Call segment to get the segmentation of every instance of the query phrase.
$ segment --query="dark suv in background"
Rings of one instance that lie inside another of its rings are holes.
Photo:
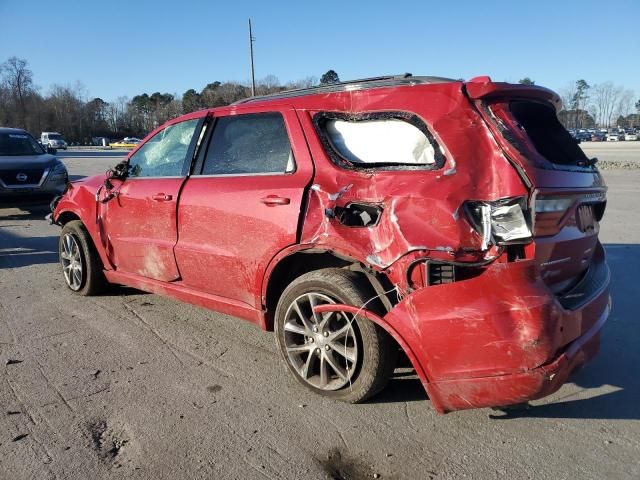
[[[0,128],[0,201],[4,202],[17,200],[26,201],[48,201],[63,192],[68,181],[68,174],[65,165],[55,157],[53,149],[46,149],[42,146],[27,132],[21,129],[9,128]]]

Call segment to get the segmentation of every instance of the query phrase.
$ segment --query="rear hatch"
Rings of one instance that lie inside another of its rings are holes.
[[[518,171],[530,190],[530,208],[536,260],[539,265],[544,281],[557,296],[565,308],[576,309],[583,305],[605,280],[608,272],[604,263],[604,254],[598,240],[599,226],[606,204],[606,187],[593,159],[589,159],[556,117],[562,102],[554,92],[540,87],[495,83],[486,76],[465,83],[467,94],[477,107],[510,162]]]

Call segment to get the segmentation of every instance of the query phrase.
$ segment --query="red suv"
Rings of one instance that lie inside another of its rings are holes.
[[[441,78],[404,76],[375,78],[252,98],[230,106],[192,113],[170,121],[150,134],[123,162],[107,174],[72,183],[54,207],[53,221],[62,226],[59,255],[67,287],[81,295],[97,294],[107,283],[120,284],[176,298],[245,319],[275,333],[281,355],[295,378],[317,393],[349,402],[361,402],[383,389],[393,372],[399,353],[405,352],[438,412],[514,404],[551,394],[564,383],[571,371],[597,354],[600,332],[610,312],[609,271],[598,233],[606,202],[606,187],[598,170],[556,118],[561,99],[547,88],[493,82],[486,76],[464,82]]]

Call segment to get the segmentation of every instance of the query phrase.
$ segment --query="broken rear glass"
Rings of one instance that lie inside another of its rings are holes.
[[[391,166],[415,166],[434,168],[441,166],[445,160],[442,151],[422,121],[417,116],[391,112],[377,112],[352,116],[336,113],[320,113],[314,119],[322,140],[332,159],[343,166],[360,167]]]
[[[501,131],[504,138],[526,156],[532,150],[542,156],[549,162],[560,165],[587,165],[589,160],[570,133],[562,126],[557,117],[555,109],[552,105],[534,101],[517,100],[507,103],[500,103],[494,104],[489,107],[493,117]]]

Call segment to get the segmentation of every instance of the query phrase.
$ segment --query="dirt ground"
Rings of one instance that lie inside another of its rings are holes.
[[[287,372],[276,351],[273,337],[242,321],[162,297],[124,288],[115,288],[106,296],[86,298],[74,296],[64,285],[57,259],[58,228],[42,220],[47,211],[42,207],[0,209],[0,479],[181,478],[278,479],[324,478],[345,479],[444,479],[448,478],[545,479],[640,479],[640,338],[637,315],[640,286],[634,274],[640,271],[640,170],[609,170],[604,173],[610,188],[608,209],[600,230],[613,273],[614,311],[605,329],[601,354],[553,396],[534,402],[530,409],[507,414],[486,409],[436,415],[416,377],[401,371],[382,394],[364,405],[348,405],[327,400],[305,391]],[[63,157],[75,178],[107,169],[119,153],[68,152]]]

